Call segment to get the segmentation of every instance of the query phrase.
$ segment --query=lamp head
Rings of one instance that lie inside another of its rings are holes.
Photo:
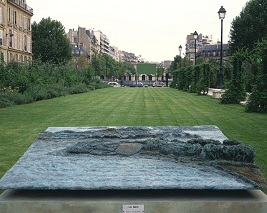
[[[226,11],[223,7],[222,5],[218,12],[219,18],[219,19],[223,20],[225,18],[226,12]]]
[[[198,33],[195,31],[193,34],[194,39],[196,40],[198,37]]]

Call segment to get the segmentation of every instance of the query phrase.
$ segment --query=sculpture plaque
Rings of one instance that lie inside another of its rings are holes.
[[[251,146],[243,145],[237,141],[231,141],[215,126],[161,126],[157,127],[137,126],[135,127],[50,127],[44,132],[39,133],[36,140],[14,166],[0,180],[0,189],[24,189],[77,190],[103,190],[162,189],[206,189],[227,190],[240,189],[244,190],[251,189],[261,189],[266,188],[266,181],[254,161],[255,153]]]

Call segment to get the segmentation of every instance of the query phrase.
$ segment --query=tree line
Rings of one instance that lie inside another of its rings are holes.
[[[234,104],[239,103],[245,99],[248,93],[249,95],[245,110],[248,112],[267,112],[267,27],[267,4],[266,0],[250,0],[246,5],[238,16],[233,20],[230,33],[230,56],[228,59],[223,61],[223,66],[224,80],[223,88],[225,92],[220,100],[222,104]],[[176,56],[170,67],[174,80],[171,85],[171,87],[190,92],[195,92],[198,94],[207,94],[209,88],[217,88],[218,83],[218,74],[220,69],[219,60],[217,59],[213,59],[206,61],[200,57],[197,60],[197,65],[193,66],[188,63],[187,59]]]
[[[108,55],[100,54],[94,55],[89,62],[85,55],[80,55],[76,61],[72,60],[72,51],[70,42],[66,37],[63,25],[61,23],[50,18],[44,18],[38,23],[34,22],[32,25],[32,44],[33,60],[26,63],[12,61],[8,63],[0,60],[0,107],[6,107],[18,104],[23,104],[41,100],[53,98],[70,94],[76,94],[106,87],[109,85],[101,80],[105,78],[123,79],[123,75],[130,75],[136,73],[133,65],[125,62],[121,63],[116,61]]]

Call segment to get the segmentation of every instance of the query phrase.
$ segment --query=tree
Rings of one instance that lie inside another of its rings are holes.
[[[177,55],[173,58],[175,59],[171,62],[170,68],[171,72],[176,70],[180,67],[181,63],[181,57]]]
[[[260,73],[257,77],[257,81],[253,87],[252,93],[249,97],[248,102],[246,106],[246,111],[249,112],[267,112],[267,39],[266,39],[261,42],[258,42],[253,57],[255,57],[260,67]]]
[[[71,51],[71,47],[70,43],[65,34],[65,30],[63,25],[58,21],[53,20],[49,17],[45,19],[44,18],[38,23],[34,22],[32,25],[32,44],[33,58],[41,60],[43,62],[51,62],[56,64],[65,63],[71,60],[72,55]]]
[[[231,52],[233,53],[243,48],[248,49],[253,49],[256,45],[256,43],[266,37],[267,33],[267,0],[250,0],[246,5],[241,12],[239,16],[238,16],[233,20],[230,32],[230,41],[231,39],[230,48]]]
[[[232,78],[229,83],[228,81],[227,88],[227,89],[225,92],[222,96],[221,101],[222,104],[237,104],[241,101],[244,100],[245,96],[244,84],[242,80],[242,64],[244,60],[245,56],[240,52],[241,53],[237,53],[233,58],[233,69]]]

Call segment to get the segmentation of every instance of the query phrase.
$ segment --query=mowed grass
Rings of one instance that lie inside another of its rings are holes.
[[[211,125],[217,125],[225,135],[230,139],[234,139],[253,146],[257,154],[255,161],[267,179],[267,114],[245,113],[243,107],[239,105],[221,105],[219,101],[206,96],[199,96],[169,88],[108,88],[87,93],[62,97],[30,104],[0,109],[0,178],[24,153],[35,139],[38,133],[43,131],[52,126],[161,126],[165,125],[176,126]]]

